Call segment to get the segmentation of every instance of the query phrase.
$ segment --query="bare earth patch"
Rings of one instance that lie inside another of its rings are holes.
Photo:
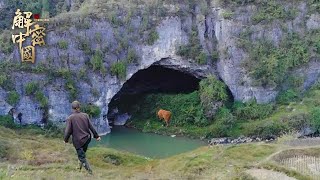
[[[283,173],[278,172],[270,170],[262,169],[250,169],[246,171],[249,174],[253,177],[259,180],[268,180],[273,179],[290,180],[296,180],[296,178],[290,177]]]

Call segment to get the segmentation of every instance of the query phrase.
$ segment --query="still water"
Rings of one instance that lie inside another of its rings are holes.
[[[111,133],[107,135],[102,137],[102,141],[98,142],[94,140],[91,141],[90,146],[96,146],[98,145],[129,152],[152,158],[162,158],[190,151],[202,146],[206,145],[206,143],[202,141],[198,140],[191,139],[184,137],[177,137],[165,136],[156,134],[148,133],[144,133],[134,129],[130,129],[122,126],[113,126]]]

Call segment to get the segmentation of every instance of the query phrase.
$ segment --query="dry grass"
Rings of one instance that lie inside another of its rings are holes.
[[[291,149],[285,150],[277,154],[271,159],[284,168],[295,171],[302,174],[303,175],[310,177],[313,179],[320,179],[320,148],[302,148],[300,149]]]
[[[87,175],[85,171],[78,172],[77,167],[78,165],[75,151],[71,144],[64,145],[61,139],[52,139],[46,138],[42,135],[33,135],[24,130],[24,134],[0,127],[0,141],[8,143],[10,150],[6,158],[0,164],[0,179],[86,179],[90,178],[97,179],[227,179],[252,178],[245,173],[247,169],[256,168],[264,168],[285,173],[291,177],[295,177],[302,179],[308,179],[309,176],[318,177],[316,173],[319,169],[319,161],[320,153],[319,148],[287,149],[291,147],[276,143],[272,144],[258,143],[236,145],[216,146],[211,147],[207,146],[199,148],[193,151],[163,159],[154,160],[128,153],[100,147],[90,148],[87,154],[89,161],[93,167],[94,173],[93,177]],[[112,156],[119,160],[120,164],[116,165],[111,163],[105,158]]]

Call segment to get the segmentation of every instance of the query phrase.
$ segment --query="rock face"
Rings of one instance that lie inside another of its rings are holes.
[[[103,75],[95,71],[85,71],[85,77],[76,83],[78,91],[77,97],[79,101],[92,103],[101,108],[100,117],[93,120],[100,135],[110,132],[107,119],[108,105],[113,97],[117,94],[125,82],[140,70],[145,69],[153,65],[158,65],[190,74],[200,79],[210,75],[220,78],[229,88],[235,100],[246,101],[254,98],[260,103],[272,102],[278,94],[276,87],[265,87],[255,86],[242,64],[248,56],[237,44],[235,35],[238,35],[249,21],[255,6],[247,6],[237,9],[233,19],[224,18],[224,9],[212,3],[206,16],[202,15],[196,10],[198,14],[182,18],[178,16],[169,16],[164,18],[156,25],[156,31],[159,37],[152,45],[146,45],[129,40],[129,44],[137,53],[140,61],[128,65],[125,78],[119,78],[109,73]],[[87,16],[84,21],[89,24],[88,28],[76,28],[80,25],[85,23],[80,21],[66,27],[63,30],[59,29],[59,24],[48,29],[45,47],[37,47],[37,64],[58,68],[63,68],[80,73],[92,58],[84,48],[91,49],[97,49],[102,51],[103,66],[110,68],[111,64],[124,57],[122,53],[113,53],[118,45],[117,36],[124,36],[125,32],[120,27],[119,32],[114,32],[112,25],[109,21],[101,19],[97,20]],[[21,97],[15,108],[22,113],[22,123],[28,124],[33,123],[42,123],[43,110],[39,109],[39,104],[32,97],[26,96],[24,88],[28,82],[36,81],[43,85],[45,95],[49,100],[49,120],[62,123],[71,112],[69,98],[70,92],[65,89],[66,80],[60,77],[48,83],[43,75],[32,73],[13,72],[17,91]],[[177,55],[177,47],[188,42],[189,37],[185,30],[192,27],[192,22],[195,22],[200,42],[206,53],[210,53],[213,47],[217,47],[219,58],[217,62],[201,65],[197,64],[192,60]],[[251,37],[255,38],[264,37],[271,40],[277,45],[283,33],[278,24],[266,27],[257,24]],[[306,75],[305,88],[309,87],[317,80],[320,73],[318,62],[313,62],[308,65],[295,71]],[[299,6],[299,14],[296,19],[288,21],[290,31],[300,31],[298,24],[303,20],[306,3],[302,2]],[[0,115],[6,114],[14,107],[5,102],[8,92],[0,88]],[[0,51],[0,61],[20,62],[20,56],[17,46],[12,54],[5,54]],[[311,15],[306,24],[308,29],[318,29],[319,15]],[[132,27],[141,25],[141,17],[134,17],[132,21]],[[60,47],[61,42],[66,43],[67,47]],[[75,1],[69,1],[71,8]],[[113,50],[106,52],[105,49]]]

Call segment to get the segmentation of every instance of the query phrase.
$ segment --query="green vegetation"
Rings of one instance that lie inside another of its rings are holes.
[[[138,57],[134,49],[133,48],[129,48],[127,56],[127,59],[126,59],[128,63],[137,63],[138,59]]]
[[[241,5],[243,6],[245,5],[252,4],[256,2],[256,0],[219,0],[219,3],[224,7],[237,7]]]
[[[254,23],[258,23],[262,22],[262,21],[266,23],[270,22],[274,20],[288,20],[293,19],[296,15],[296,10],[292,8],[290,8],[286,9],[285,7],[275,0],[268,0],[266,1],[262,1],[257,12],[252,18],[252,19]]]
[[[77,90],[75,80],[71,77],[74,77],[74,73],[73,73],[67,69],[63,68],[61,68],[55,73],[58,73],[54,76],[63,77],[61,78],[65,79],[65,88],[69,93],[69,101],[71,102],[77,99],[78,95],[78,91]],[[81,75],[81,72],[80,73]]]
[[[232,19],[232,18],[234,14],[234,13],[229,11],[225,11],[222,13],[222,17],[225,19]]]
[[[28,83],[27,83],[25,87],[25,91],[26,95],[34,95],[39,89],[39,84],[35,82],[30,82]]]
[[[57,41],[59,42],[57,43],[59,48],[62,49],[66,50],[67,48],[68,50],[68,42],[64,40],[59,40],[61,41]]]
[[[271,104],[256,104],[258,103],[254,100],[252,100],[246,103],[239,102],[235,102],[233,105],[233,112],[236,117],[241,120],[251,120],[262,119],[268,117],[271,113],[272,115],[274,106]]]
[[[83,51],[86,55],[91,55],[92,53],[92,49],[91,49],[89,40],[85,38],[79,37],[77,37],[78,43],[78,49]]]
[[[14,46],[14,45],[11,39],[12,34],[11,33],[9,30],[4,30],[0,35],[0,43],[1,41],[0,48],[0,52],[3,52],[5,54],[9,54],[13,52]]]
[[[227,86],[222,82],[218,80],[213,76],[209,76],[209,77],[201,81],[199,85],[200,87],[199,93],[200,93],[201,104],[206,108],[212,108],[212,104],[210,104],[218,101],[225,102],[228,100],[227,90]]]
[[[297,35],[293,34],[289,35],[281,42],[280,47],[275,47],[271,42],[265,41],[261,41],[254,43],[246,42],[243,46],[249,53],[250,57],[245,66],[258,85],[269,86],[275,86],[283,82],[287,75],[290,69],[297,67],[309,62],[311,55],[310,49],[308,43],[302,38]]]
[[[309,13],[316,13],[320,11],[320,1],[318,0],[309,0],[308,3],[308,5],[310,9],[309,8]]]
[[[68,89],[69,93],[69,101],[71,102],[77,99],[78,95],[78,92],[76,88],[75,81],[73,79],[69,78],[66,80],[65,87],[67,91]]]
[[[3,126],[9,128],[15,128],[17,126],[14,122],[12,117],[8,116],[0,116],[0,127]]]
[[[98,70],[102,75],[105,75],[106,73],[106,69],[103,63],[103,55],[101,51],[96,51],[92,58],[91,59],[90,63],[91,63],[93,70],[94,71]]]
[[[309,127],[319,129],[319,111],[317,108],[320,104],[319,98],[320,94],[320,86],[316,85],[301,98],[285,97],[280,93],[277,104],[258,104],[254,99],[245,103],[237,102],[229,102],[225,87],[223,83],[211,77],[200,82],[200,90],[189,94],[152,94],[144,96],[132,97],[126,97],[127,101],[116,105],[121,111],[126,112],[132,115],[132,119],[126,124],[146,132],[153,132],[165,134],[178,134],[196,137],[220,137],[257,136],[265,138],[272,136],[279,136],[285,133],[299,130],[303,127]],[[157,118],[156,113],[160,108],[172,111],[172,119],[169,127],[164,127],[163,122]],[[215,115],[211,118],[205,117],[206,107],[206,102],[210,104],[215,101],[221,101],[225,104],[218,109]]]
[[[82,105],[81,110],[82,111],[86,113],[92,118],[96,118],[100,116],[101,112],[100,108],[98,106],[91,104],[84,104],[86,105]]]
[[[299,93],[296,91],[292,89],[288,89],[288,90],[282,92],[281,91],[277,97],[277,103],[287,105],[291,104],[290,103],[290,102],[298,100],[299,96]]]
[[[159,35],[157,31],[155,30],[156,29],[152,30],[149,32],[147,40],[146,40],[148,45],[152,45],[159,39]]]
[[[5,74],[0,73],[0,88],[1,86],[4,90],[11,91],[15,89],[14,84],[14,83],[11,79],[11,77],[3,72]]]
[[[89,178],[100,179],[127,179],[132,178],[136,179],[151,178],[171,179],[176,177],[184,179],[206,179],[207,177],[225,179],[236,179],[240,173],[251,167],[259,166],[260,162],[265,162],[268,157],[280,149],[286,149],[282,145],[272,144],[247,144],[227,146],[202,147],[193,151],[174,156],[164,159],[151,159],[125,152],[102,147],[91,147],[87,152],[87,157],[94,171],[94,175],[90,176],[86,175],[85,171],[78,172],[76,169],[78,162],[74,148],[71,144],[64,145],[59,138],[46,138],[46,131],[36,127],[28,128],[9,129],[0,126],[0,155],[5,158],[0,165],[0,172],[4,172],[3,178],[20,179],[23,177],[28,177],[62,179],[66,177],[72,177],[78,179],[85,179]],[[8,166],[18,167],[14,172],[14,177],[10,177],[10,170]],[[115,159],[117,163],[110,161]],[[232,164],[233,166],[227,165]]]
[[[126,70],[127,66],[125,62],[121,61],[117,62],[116,62],[111,65],[110,70],[111,74],[115,76],[116,76],[121,79],[125,79],[126,75]]]
[[[35,96],[36,100],[41,104],[39,105],[43,108],[46,108],[48,105],[48,99],[42,92],[38,91],[35,93]]]
[[[207,62],[208,57],[204,51],[203,51],[198,35],[198,31],[196,27],[194,27],[193,26],[192,31],[189,37],[189,42],[187,45],[183,45],[179,46],[177,53],[177,55],[183,56],[183,57],[194,60],[196,63],[201,64],[206,64]]]
[[[101,43],[102,41],[102,37],[101,33],[95,33],[95,40],[97,43]]]
[[[10,91],[8,94],[6,101],[11,105],[14,106],[18,103],[20,99],[20,95],[15,91]]]

